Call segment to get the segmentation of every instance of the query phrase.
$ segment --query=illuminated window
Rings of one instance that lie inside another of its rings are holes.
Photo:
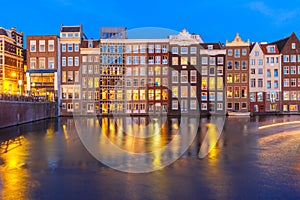
[[[209,90],[215,90],[216,85],[215,82],[215,77],[210,77],[209,82]]]
[[[239,98],[240,96],[240,87],[234,87],[234,96],[235,98]]]
[[[201,89],[203,90],[207,90],[207,77],[202,77]]]
[[[181,57],[181,65],[187,65],[188,63],[188,58],[186,57]]]
[[[173,98],[177,98],[178,96],[178,86],[172,86],[172,96]]]

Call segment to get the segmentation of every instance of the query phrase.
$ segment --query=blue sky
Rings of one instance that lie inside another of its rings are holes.
[[[15,27],[27,35],[48,35],[59,34],[60,24],[69,25],[83,24],[84,31],[89,38],[99,38],[99,30],[101,26],[123,26],[130,30],[135,28],[148,27],[158,27],[171,29],[177,31],[181,31],[184,27],[191,33],[199,33],[205,42],[214,42],[220,41],[225,43],[226,39],[231,40],[234,38],[236,32],[239,32],[241,37],[253,41],[265,41],[270,42],[288,36],[293,30],[300,38],[300,0],[275,1],[267,0],[269,1],[217,0],[213,1],[207,0],[164,1],[160,0],[142,1],[133,0],[131,1],[120,1],[114,0],[110,1],[92,0],[34,0],[30,1],[6,1],[1,4],[5,4],[15,10],[6,9],[2,10],[0,19],[0,26],[7,28]]]

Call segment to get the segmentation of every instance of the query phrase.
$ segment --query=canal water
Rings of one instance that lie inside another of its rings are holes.
[[[291,116],[229,117],[225,119],[220,136],[208,130],[214,125],[212,119],[205,118],[197,119],[192,117],[170,118],[125,117],[121,118],[62,118],[46,120],[0,130],[1,153],[0,158],[0,199],[135,199],[300,199],[300,116]],[[215,138],[209,140],[216,144],[205,157],[200,153],[206,138],[211,138],[213,133]],[[136,159],[131,155],[147,155],[142,159]],[[168,148],[167,153],[155,150]],[[118,147],[113,150],[111,146]]]

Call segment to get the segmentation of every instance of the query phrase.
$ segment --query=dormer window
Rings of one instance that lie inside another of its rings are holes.
[[[208,50],[213,50],[213,45],[208,45]]]
[[[275,47],[273,46],[268,46],[267,49],[268,53],[274,53],[275,51]]]
[[[93,42],[91,41],[88,42],[88,47],[91,48],[93,48]]]

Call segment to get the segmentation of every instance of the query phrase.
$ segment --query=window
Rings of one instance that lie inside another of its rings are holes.
[[[78,83],[79,81],[79,71],[75,71],[75,82]]]
[[[62,66],[66,66],[66,57],[62,57]]]
[[[133,61],[136,66],[139,62],[139,58],[138,60],[139,57],[138,56],[134,56],[134,57]]]
[[[223,75],[223,66],[218,66],[217,69],[217,75]]]
[[[195,70],[191,70],[190,73],[190,82],[192,83],[196,83],[197,79],[197,71]]]
[[[207,92],[202,92],[201,95],[201,100],[203,101],[207,101]]]
[[[275,47],[273,46],[268,46],[267,49],[268,53],[274,53],[275,51]]]
[[[30,52],[36,52],[36,40],[30,40]]]
[[[197,52],[197,47],[190,47],[190,54],[196,54]]]
[[[278,89],[278,80],[275,80],[274,83],[274,89]]]
[[[215,77],[210,77],[209,80],[209,90],[215,90],[215,84],[216,86],[215,81]]]
[[[131,65],[132,63],[132,58],[133,57],[130,56],[126,57],[126,63],[127,65]]]
[[[227,52],[228,56],[232,56],[233,54],[233,53],[232,49],[228,49]]]
[[[285,87],[289,87],[289,78],[288,80],[287,78],[283,80],[283,84],[284,82],[283,86]]]
[[[197,58],[195,57],[190,57],[190,64],[193,65],[197,65]]]
[[[165,65],[168,64],[168,56],[163,56],[163,63],[161,63]]]
[[[212,76],[216,75],[215,74],[215,67],[210,67],[209,70],[209,74]]]
[[[251,70],[251,74],[255,74],[255,69],[253,67]]]
[[[178,54],[178,48],[176,47],[172,47],[172,54]]]
[[[290,58],[290,62],[296,62],[296,55],[291,55]]]
[[[256,79],[253,79],[253,77],[250,81],[250,86],[251,88],[255,88],[256,86]]]
[[[241,88],[241,97],[243,98],[247,98],[247,87],[243,86]]]
[[[54,67],[54,58],[48,58],[48,68],[50,69],[54,69],[55,65]]]
[[[178,57],[172,57],[172,65],[178,65]]]
[[[41,69],[45,69],[45,58],[39,58],[39,68]]]
[[[296,74],[296,66],[291,66],[291,74]]]
[[[181,54],[187,54],[188,52],[188,48],[186,47],[181,47]]]
[[[263,74],[263,69],[261,68],[258,69],[258,74]]]
[[[247,68],[247,61],[243,60],[242,63],[242,70],[248,69]]]
[[[206,66],[202,66],[201,73],[203,75],[208,75],[208,67]]]
[[[54,40],[49,40],[48,43],[48,50],[49,52],[53,52],[54,50]]]
[[[242,83],[246,83],[247,81],[247,73],[242,73]]]
[[[239,98],[240,96],[240,87],[234,87],[234,97]]]
[[[68,52],[72,52],[73,50],[73,44],[68,44]]]
[[[233,69],[232,65],[232,61],[228,61],[227,64],[227,68],[228,70],[232,70]]]
[[[239,70],[240,68],[240,62],[239,61],[235,61],[234,66],[235,70]]]
[[[247,50],[246,49],[242,49],[242,55],[246,55],[247,54]],[[260,54],[258,53],[257,51],[258,55]]]
[[[251,66],[254,66],[255,64],[255,59],[251,59],[250,62]]]
[[[148,53],[154,53],[154,45],[148,45]]]
[[[160,53],[161,51],[161,45],[157,44],[156,46],[155,44],[155,53]]]
[[[30,69],[36,69],[36,58],[30,58]]]
[[[154,56],[149,56],[148,60],[148,64],[153,65],[154,63]]]
[[[73,80],[73,71],[68,71],[67,74],[67,78],[68,82],[74,81]]]
[[[268,80],[267,83],[267,88],[270,89],[271,89],[271,81]]]
[[[155,56],[155,64],[161,64],[161,56]]]
[[[74,60],[75,58],[75,66],[79,66],[79,57],[75,57]]]
[[[258,92],[257,95],[257,100],[258,102],[262,102],[263,100],[263,93],[262,92]]]
[[[191,100],[190,103],[190,109],[192,110],[196,110],[197,109],[196,104],[197,106],[196,101],[197,100]]]
[[[234,77],[234,82],[236,83],[240,83],[240,74],[235,74]]]
[[[207,90],[208,89],[207,86],[208,86],[207,83],[207,77],[202,77],[201,88],[203,90]]]
[[[283,69],[284,73],[285,74],[289,74],[289,67],[288,66],[284,66],[284,71]]]
[[[274,69],[274,77],[278,77],[278,69]]]
[[[180,87],[181,91],[181,97],[185,98],[188,97],[188,87],[186,86],[182,86]]]
[[[210,65],[215,65],[216,64],[215,59],[215,57],[210,57]]]
[[[233,96],[233,92],[232,87],[227,87],[227,98],[232,98]]]
[[[271,77],[271,70],[269,69],[267,69],[267,77]]]
[[[168,46],[166,45],[162,45],[162,53],[167,53],[168,51]]]
[[[39,51],[41,52],[45,52],[45,40],[40,40],[39,43]]]
[[[284,91],[283,94],[283,99],[285,100],[289,100],[289,91]]]
[[[209,100],[211,101],[215,101],[215,93],[214,92],[210,92],[209,95]]]
[[[68,66],[73,66],[73,57],[68,57]]]
[[[239,49],[235,49],[234,52],[234,57],[238,58],[239,56],[240,58],[240,50]]]
[[[257,51],[255,51],[254,54],[254,56],[257,56],[255,57],[259,56],[259,52]]]
[[[222,57],[217,57],[217,64],[223,64],[224,58]]]
[[[261,88],[263,87],[263,79],[258,79],[258,87]]]
[[[188,81],[188,71],[184,70],[182,70],[181,73],[181,83],[187,83]]]
[[[187,65],[188,63],[188,58],[186,57],[181,57],[181,65]]]
[[[228,74],[227,77],[227,83],[232,83],[233,82],[233,78],[232,74]]]
[[[202,57],[202,64],[208,64],[208,58],[206,57]]]
[[[79,50],[79,44],[75,44],[75,52],[78,52]]]
[[[291,87],[296,87],[297,86],[296,83],[296,78],[291,78]]]
[[[288,55],[284,55],[284,62],[289,62],[289,56]]]
[[[292,43],[291,46],[292,49],[296,49],[296,44],[294,43]]]

